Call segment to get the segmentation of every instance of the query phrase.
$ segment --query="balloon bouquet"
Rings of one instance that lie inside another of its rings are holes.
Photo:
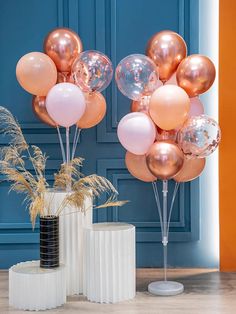
[[[106,111],[106,103],[105,99],[101,93],[111,82],[113,74],[112,64],[109,58],[99,51],[90,50],[82,52],[82,43],[78,35],[72,30],[65,28],[57,28],[50,32],[45,39],[44,44],[44,49],[45,53],[39,52],[32,52],[25,55],[18,61],[16,68],[16,74],[18,81],[23,88],[30,93],[33,94],[32,107],[35,114],[42,122],[56,128],[58,133],[63,160],[63,162],[68,164],[74,157],[80,134],[81,129],[91,128],[99,123],[105,115]],[[76,125],[72,150],[70,154],[69,129],[72,125]],[[64,147],[60,131],[60,126],[66,127],[66,154]]]
[[[184,39],[177,33],[170,31],[163,31],[154,35],[149,41],[146,52],[147,56],[140,54],[130,55],[121,60],[116,69],[115,77],[118,88],[123,94],[132,100],[130,113],[124,116],[119,123],[117,132],[119,140],[127,152],[125,158],[126,165],[130,173],[135,177],[145,182],[152,182],[156,202],[160,218],[164,256],[164,281],[152,282],[148,288],[151,293],[159,295],[173,295],[183,292],[183,285],[177,282],[167,281],[167,249],[170,220],[176,194],[180,182],[188,182],[199,176],[205,167],[205,157],[211,154],[217,147],[220,141],[220,129],[216,121],[204,114],[204,108],[198,96],[208,90],[214,82],[215,76],[215,68],[210,59],[205,56],[196,54],[187,57],[187,48]],[[168,182],[171,178],[176,181],[169,211],[167,202]],[[161,208],[157,185],[157,179],[162,180],[163,204]]]

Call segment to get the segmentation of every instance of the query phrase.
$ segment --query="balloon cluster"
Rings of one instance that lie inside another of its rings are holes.
[[[111,82],[113,74],[112,64],[108,57],[100,52],[91,50],[82,52],[82,43],[78,35],[70,29],[64,28],[57,28],[49,33],[45,39],[44,44],[44,53],[40,52],[32,52],[25,55],[18,61],[16,68],[16,75],[19,83],[25,90],[34,95],[32,103],[33,110],[37,117],[43,122],[53,127],[62,126],[68,128],[75,124],[81,129],[93,127],[101,121],[105,115],[106,111],[106,101],[100,92],[104,90]]]
[[[123,117],[119,123],[117,132],[119,140],[127,151],[125,160],[128,169],[133,176],[145,182],[151,182],[157,179],[166,180],[173,178],[176,182],[185,182],[190,181],[198,177],[205,167],[205,157],[212,153],[217,147],[220,141],[220,128],[216,121],[205,115],[203,105],[197,96],[207,91],[213,83],[215,78],[215,66],[208,57],[196,54],[187,56],[187,48],[184,39],[177,33],[170,31],[163,31],[154,35],[148,43],[146,52],[147,56],[139,54],[129,55],[118,63],[115,75],[118,88],[126,96],[132,100],[130,113]]]

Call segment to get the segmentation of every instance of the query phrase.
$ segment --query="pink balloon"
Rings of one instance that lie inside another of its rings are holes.
[[[194,98],[190,98],[190,106],[189,117],[196,116],[198,116],[204,114],[204,107],[202,103],[201,102],[198,97],[192,97]]]
[[[46,98],[46,105],[47,111],[50,117],[59,125],[65,127],[69,127],[76,123],[80,119],[84,113],[86,107],[85,98],[80,88],[75,85],[71,83],[59,83],[54,86],[49,92]]]
[[[168,81],[166,81],[165,85],[178,85],[177,82],[176,75],[176,71],[170,78]]]
[[[155,139],[156,133],[156,129],[154,124],[150,118],[144,113],[140,112],[134,112],[130,113],[123,117],[119,123],[117,132],[119,140],[125,149],[126,148],[129,152],[138,155],[142,155],[146,154],[150,147],[153,143]]]

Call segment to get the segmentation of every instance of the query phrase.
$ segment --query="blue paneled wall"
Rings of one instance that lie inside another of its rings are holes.
[[[47,168],[47,179],[52,181],[54,172],[60,164],[60,152],[55,130],[39,122],[31,111],[31,96],[21,89],[15,78],[15,67],[18,59],[24,54],[31,51],[42,51],[42,45],[45,35],[53,28],[63,26],[69,27],[79,33],[84,45],[84,49],[97,49],[107,54],[111,57],[114,67],[125,56],[132,53],[144,53],[147,41],[154,33],[164,29],[169,29],[179,32],[185,39],[189,48],[189,53],[198,52],[198,0],[58,0],[8,0],[0,2],[0,39],[1,45],[0,54],[1,66],[0,103],[8,108],[17,116],[28,139],[32,143],[36,143],[44,149],[50,157]],[[119,93],[113,80],[105,95],[107,100],[108,109],[107,116],[97,128],[82,131],[81,141],[77,154],[85,158],[84,173],[88,174],[96,172],[109,178],[120,192],[120,199],[129,199],[131,203],[121,208],[94,210],[94,221],[126,221],[135,224],[137,228],[137,263],[138,267],[162,266],[162,253],[160,241],[160,227],[151,184],[144,183],[133,178],[128,172],[125,166],[124,157],[125,151],[118,142],[116,132],[117,125],[122,116],[129,112],[130,101]],[[202,241],[199,241],[199,180],[181,186],[174,208],[171,226],[169,260],[170,266],[209,266],[208,258],[197,254]],[[3,181],[0,186],[0,268],[6,268],[19,261],[38,258],[38,229],[32,232],[28,214],[21,203],[22,197],[13,193],[8,194],[8,183]],[[4,138],[0,137],[0,145],[4,145]],[[169,189],[173,189],[172,182]]]

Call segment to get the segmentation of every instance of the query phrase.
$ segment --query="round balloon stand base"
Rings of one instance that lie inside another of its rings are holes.
[[[163,255],[163,261],[164,281],[159,281],[151,282],[148,286],[148,290],[150,294],[161,296],[172,296],[180,294],[184,291],[184,287],[182,283],[167,280],[167,248],[168,244],[169,232],[170,220],[175,198],[180,184],[176,182],[172,197],[170,208],[168,214],[168,201],[167,197],[168,191],[168,181],[163,179],[162,186],[163,201],[162,203],[163,207],[161,209],[161,205],[159,195],[157,188],[156,182],[153,183],[153,189],[160,219],[161,229],[162,233]]]
[[[184,287],[181,283],[173,281],[154,281],[156,282],[151,282],[148,286],[148,290],[150,294],[161,296],[172,296],[177,295],[183,293],[184,289]]]

